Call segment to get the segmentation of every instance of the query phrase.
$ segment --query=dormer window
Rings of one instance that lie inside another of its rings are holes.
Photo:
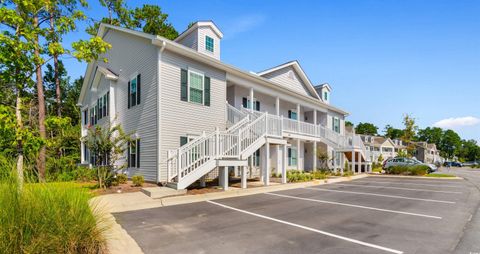
[[[326,90],[324,93],[324,100],[327,101],[328,101],[328,93]]]
[[[213,53],[214,51],[214,39],[208,36],[206,36],[205,39],[205,49],[208,51]]]

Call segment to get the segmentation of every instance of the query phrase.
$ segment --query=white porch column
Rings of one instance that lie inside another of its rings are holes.
[[[282,155],[283,159],[282,166],[282,170],[281,172],[282,178],[281,182],[284,183],[288,182],[287,181],[286,175],[287,171],[287,145],[283,145],[283,153]]]
[[[336,166],[337,168],[337,162],[336,164],[337,160],[336,162],[337,154],[337,153],[334,149],[333,151],[333,155],[332,159],[333,165],[333,171],[335,172],[337,171]]]
[[[267,142],[265,145],[265,161],[264,178],[264,182],[265,186],[268,186],[270,181],[270,144]]]
[[[238,166],[234,166],[234,176],[237,177],[239,176]]]
[[[280,101],[279,97],[276,97],[275,108],[276,106],[276,115],[279,116],[280,114]]]
[[[318,110],[314,109],[313,114],[313,122],[316,126],[317,124],[317,111]]]
[[[242,166],[241,169],[241,187],[242,189],[246,189],[247,187],[247,166]]]
[[[250,107],[250,112],[253,112],[254,95],[254,91],[253,87],[251,88],[250,89],[250,105],[246,105]]]
[[[317,143],[315,140],[313,143],[313,157],[312,155],[313,159],[312,157],[313,161],[313,170],[314,172],[317,168]]]
[[[356,169],[355,171],[355,163],[356,165],[355,156],[355,152],[356,151],[352,150],[352,164],[351,169],[352,167],[352,173],[355,173]]]
[[[276,160],[276,172],[274,172],[278,174],[282,172],[281,167],[282,169],[282,163],[283,157],[280,156],[282,149],[281,145],[276,145],[276,155],[277,153]]]
[[[340,169],[340,173],[343,175],[345,168],[345,154],[342,153],[341,159],[340,163],[341,161]]]
[[[298,127],[298,131],[300,131],[300,104],[298,104],[296,105],[297,117]]]
[[[228,172],[228,167],[220,167],[219,170],[219,183],[220,185],[225,191],[228,190],[229,185]]]
[[[300,170],[300,153],[302,153],[305,151],[301,151],[300,148],[300,139],[297,139],[297,163],[296,168],[297,166],[297,170]]]
[[[114,81],[110,81],[109,94],[109,100],[108,105],[109,109],[108,111],[110,122],[112,122],[115,118],[116,113],[115,104],[115,85]]]
[[[360,151],[357,159],[358,161],[358,173],[361,173],[361,167],[362,165],[361,160],[361,156]]]

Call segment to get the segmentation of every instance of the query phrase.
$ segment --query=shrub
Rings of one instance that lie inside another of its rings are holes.
[[[121,184],[125,184],[127,182],[128,178],[126,174],[117,174],[116,177],[118,183]]]
[[[134,186],[138,187],[143,186],[144,182],[144,177],[140,175],[136,175],[132,177],[132,181]]]
[[[95,169],[93,169],[86,167],[78,167],[77,170],[74,171],[74,174],[75,180],[85,182],[87,182],[98,179],[97,178],[97,173]]]
[[[313,179],[326,179],[327,177],[327,173],[325,172],[319,171],[315,171],[311,173],[313,174],[312,175]]]
[[[349,176],[353,176],[353,174],[354,176],[353,171],[349,170],[345,170],[343,173],[343,176],[348,177]]]
[[[426,175],[429,169],[429,167],[425,165],[414,165],[410,166],[393,166],[386,169],[386,173],[388,174],[407,175],[414,175],[421,176]]]
[[[313,174],[311,173],[301,171],[297,170],[290,170],[288,171],[287,172],[287,181],[290,182],[299,182],[310,181],[314,179]]]
[[[4,253],[106,253],[104,232],[107,228],[98,209],[91,210],[89,203],[90,195],[87,190],[83,189],[72,183],[28,183],[20,190],[16,179],[12,179],[0,181],[0,229],[0,250]]]

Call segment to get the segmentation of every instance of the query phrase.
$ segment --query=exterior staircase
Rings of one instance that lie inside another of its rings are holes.
[[[227,103],[227,130],[221,131],[218,129],[211,133],[202,135],[177,149],[168,151],[167,166],[167,186],[177,189],[184,189],[210,172],[218,166],[220,161],[244,161],[265,144],[268,138],[276,138],[281,139],[288,134],[307,136],[325,143],[333,147],[339,151],[359,151],[364,160],[368,161],[367,151],[364,146],[359,136],[352,135],[348,136],[341,135],[323,126],[289,119],[263,112],[250,111],[245,109],[239,110]]]

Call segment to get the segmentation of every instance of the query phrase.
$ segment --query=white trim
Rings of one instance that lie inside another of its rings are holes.
[[[442,219],[442,217],[429,215],[425,214],[415,213],[406,212],[394,210],[385,209],[373,207],[358,205],[346,203],[337,202],[322,200],[308,198],[304,198],[295,196],[286,195],[275,193],[264,193],[262,194],[277,196],[287,198],[295,199],[320,203],[330,204],[343,206],[372,210],[383,212],[400,214],[414,216],[429,218],[434,219]]]
[[[152,44],[161,47],[167,48],[171,51],[209,65],[227,72],[227,80],[228,80],[236,75],[242,78],[242,81],[249,82],[254,82],[255,85],[262,85],[271,89],[285,93],[287,96],[291,96],[292,98],[281,96],[281,100],[292,101],[292,99],[301,101],[308,106],[312,108],[316,107],[318,111],[324,112],[328,109],[346,116],[350,114],[349,113],[326,103],[314,97],[300,94],[297,92],[287,88],[279,86],[278,84],[258,75],[240,69],[234,66],[224,63],[219,60],[173,41],[172,41],[160,36],[156,36],[149,34],[129,29],[101,23],[97,35],[102,37],[106,29],[112,29],[151,40]],[[89,63],[85,77],[84,84],[78,101],[80,105],[85,95],[86,83],[92,71],[94,63],[91,69]]]
[[[309,231],[339,239],[353,243],[372,248],[382,250],[389,252],[399,254],[404,253],[401,251],[373,244],[368,243],[350,238],[323,231],[309,227],[293,223],[278,219],[255,213],[240,209],[229,206],[222,204],[209,200],[206,201],[206,202],[228,209],[232,210],[264,219],[272,221],[291,226]]]
[[[195,23],[189,28],[180,34],[174,41],[177,42],[181,40],[189,34],[194,31],[198,29],[199,27],[208,26],[212,29],[217,36],[221,39],[223,38],[223,34],[218,28],[212,21],[199,21]]]
[[[195,70],[197,69],[191,68],[189,67],[187,71],[187,101],[194,104],[200,105],[204,105],[205,101],[204,102],[205,98],[204,89],[205,76],[204,72],[200,71]],[[202,76],[201,83],[202,81],[202,101],[201,103],[197,102],[194,102],[190,100],[190,91],[191,87],[190,86],[190,73],[196,74]]]

